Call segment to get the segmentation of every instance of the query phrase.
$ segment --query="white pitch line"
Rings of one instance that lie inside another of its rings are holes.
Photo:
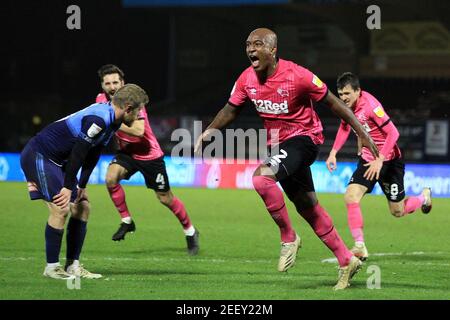
[[[264,259],[253,259],[255,260],[247,259],[223,259],[191,258],[188,257],[184,258],[162,258],[152,257],[144,258],[122,257],[110,257],[90,258],[83,258],[83,261],[127,261],[141,261],[164,262],[197,262],[217,264],[224,264],[233,262],[249,264],[276,264],[277,259],[270,260]],[[449,252],[429,252],[418,251],[414,252],[398,252],[376,253],[370,254],[373,256],[412,256],[429,254],[432,255],[442,255],[449,254]],[[40,258],[34,257],[0,257],[0,261],[20,261],[41,260]],[[318,260],[303,260],[300,254],[297,259],[297,265],[306,264],[316,264]],[[413,262],[415,263],[408,262],[408,264],[427,265],[441,265],[445,266],[450,264],[443,264],[428,262]],[[330,263],[337,264],[337,258],[328,258],[320,261],[323,263]],[[383,262],[384,265],[386,263],[391,264],[397,264],[397,262]],[[398,264],[402,264],[402,262],[398,262]]]
[[[82,261],[96,261],[100,260],[109,261],[143,261],[166,262],[196,262],[219,263],[226,263],[235,262],[257,264],[271,264],[276,263],[276,259],[272,260],[254,259],[256,260],[242,259],[231,259],[227,260],[223,259],[217,259],[195,258],[159,258],[155,257],[143,258],[119,257],[101,257],[99,258],[83,258]],[[39,260],[35,257],[0,257],[0,261],[18,261]],[[307,263],[315,263],[315,261],[301,261]]]
[[[372,253],[368,256],[404,256],[419,255],[432,254],[430,255],[436,254],[434,255],[448,254],[448,252],[444,252],[440,251],[436,252],[431,252],[415,251],[413,252],[396,252],[376,253]],[[336,258],[329,258],[321,260],[322,263],[336,263],[338,262]]]
[[[16,260],[20,261],[35,260],[35,258],[31,257],[26,257],[28,258],[22,257],[0,257],[0,260],[7,261],[16,261]]]

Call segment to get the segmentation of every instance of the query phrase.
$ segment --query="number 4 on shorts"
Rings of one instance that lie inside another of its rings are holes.
[[[156,183],[159,183],[164,185],[165,183],[164,175],[160,173],[159,172],[156,178]]]

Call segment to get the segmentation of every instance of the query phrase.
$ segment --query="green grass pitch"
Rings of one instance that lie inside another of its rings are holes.
[[[120,243],[112,242],[111,236],[121,222],[104,186],[89,186],[88,190],[92,205],[92,211],[81,261],[87,269],[105,275],[101,280],[81,280],[80,290],[68,290],[66,282],[46,278],[41,275],[45,266],[44,229],[48,213],[43,201],[29,201],[25,183],[0,183],[0,299],[206,299],[441,299],[450,299],[450,199],[434,199],[432,212],[428,215],[418,212],[403,218],[394,218],[389,214],[385,197],[368,195],[363,201],[362,206],[365,221],[366,243],[371,254],[363,269],[355,277],[349,289],[333,293],[332,288],[337,279],[337,264],[322,261],[333,256],[316,237],[307,223],[297,215],[292,204],[288,203],[289,214],[296,230],[303,238],[303,247],[299,252],[296,266],[287,273],[281,274],[276,271],[280,246],[278,229],[266,211],[259,196],[253,190],[214,190],[174,188],[174,193],[184,202],[194,224],[201,232],[201,250],[197,257],[189,257],[186,252],[184,235],[178,222],[169,210],[159,204],[152,191],[141,187],[126,187],[128,205],[136,221],[137,231]],[[348,245],[352,245],[342,195],[319,194],[319,199],[332,217],[338,230]],[[381,289],[367,289],[367,282],[371,274],[366,271],[373,265],[378,266],[381,273]],[[64,262],[65,238],[60,260]]]

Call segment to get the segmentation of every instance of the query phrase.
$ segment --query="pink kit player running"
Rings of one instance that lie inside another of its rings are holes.
[[[109,166],[106,177],[107,188],[113,202],[122,218],[122,222],[117,232],[113,235],[112,240],[117,241],[123,240],[127,232],[133,232],[137,229],[129,211],[125,199],[125,193],[119,182],[123,179],[128,179],[137,172],[141,172],[144,177],[147,188],[153,189],[160,202],[172,211],[182,226],[186,237],[188,254],[195,255],[199,252],[199,233],[192,224],[183,203],[171,191],[162,151],[156,138],[150,126],[145,108],[143,108],[135,122],[130,126],[122,125],[115,135],[118,147],[118,151]],[[104,65],[98,72],[104,93],[97,95],[96,102],[108,103],[115,92],[124,85],[124,73],[115,65]]]
[[[213,129],[220,129],[228,125],[237,117],[245,101],[251,101],[268,131],[268,144],[273,146],[278,145],[278,153],[272,152],[269,159],[257,168],[253,177],[254,188],[263,200],[267,210],[279,228],[282,242],[278,270],[282,272],[286,271],[294,265],[301,240],[297,233],[292,228],[282,192],[277,185],[278,180],[288,197],[295,205],[298,212],[310,225],[316,234],[337,258],[340,266],[339,280],[334,289],[344,289],[349,286],[349,281],[360,268],[361,263],[344,244],[325,209],[319,203],[315,193],[310,166],[314,162],[318,152],[318,145],[323,144],[322,126],[319,118],[313,108],[313,102],[323,102],[356,130],[361,137],[363,144],[371,149],[374,154],[378,155],[376,146],[355,117],[341,101],[327,90],[327,86],[316,76],[308,70],[290,61],[277,58],[277,38],[274,32],[265,28],[252,31],[246,40],[246,52],[251,64],[240,76],[236,82],[228,102],[197,141],[195,149],[198,152],[204,139],[210,135]]]
[[[429,213],[432,207],[431,188],[424,188],[420,196],[405,198],[404,183],[405,166],[401,158],[401,152],[397,144],[399,133],[395,126],[379,101],[369,93],[361,90],[359,80],[356,75],[346,72],[338,78],[337,83],[339,96],[353,112],[377,145],[380,151],[380,156],[375,158],[367,148],[363,147],[356,171],[353,173],[346,191],[345,198],[348,214],[348,222],[350,230],[355,242],[352,252],[362,260],[367,259],[369,254],[364,242],[363,227],[363,220],[360,205],[360,201],[365,194],[371,192],[378,181],[387,199],[391,213],[396,217],[402,217],[412,213],[421,207],[423,213]],[[341,122],[334,144],[326,163],[330,172],[336,169],[336,155],[348,138],[351,128],[345,122]]]

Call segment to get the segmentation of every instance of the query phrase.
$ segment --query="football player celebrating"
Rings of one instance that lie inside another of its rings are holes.
[[[213,129],[222,129],[231,123],[238,115],[247,99],[252,101],[268,132],[268,145],[278,145],[278,152],[273,152],[270,159],[256,169],[252,178],[254,187],[264,202],[267,210],[279,228],[282,242],[278,269],[282,273],[294,265],[298,249],[301,245],[301,239],[292,227],[282,193],[277,184],[279,181],[290,201],[295,204],[297,211],[310,225],[316,234],[337,258],[340,266],[339,279],[334,289],[338,290],[348,288],[350,279],[361,268],[361,261],[353,255],[345,245],[334,226],[332,220],[324,208],[319,204],[315,191],[310,168],[318,153],[318,146],[324,142],[321,122],[313,107],[313,102],[322,102],[327,105],[344,120],[352,126],[360,137],[363,144],[378,157],[377,148],[370,137],[350,110],[328,90],[326,86],[315,74],[293,62],[277,58],[277,35],[267,28],[260,28],[251,32],[246,41],[246,52],[251,65],[243,71],[235,84],[228,102],[219,112],[215,118],[196,143],[195,150],[199,152],[203,140],[209,137]]]

